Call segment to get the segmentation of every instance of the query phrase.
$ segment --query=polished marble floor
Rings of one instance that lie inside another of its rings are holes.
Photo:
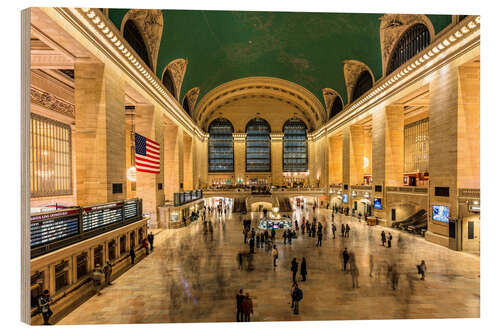
[[[336,216],[337,238],[333,241],[330,226],[330,212],[322,209],[318,219],[328,221],[322,247],[315,247],[316,240],[302,234],[289,245],[283,245],[280,231],[276,242],[279,252],[278,268],[273,268],[271,255],[263,248],[258,248],[253,258],[254,270],[238,269],[237,252],[248,251],[248,245],[244,245],[240,214],[229,214],[221,218],[211,216],[214,227],[213,241],[208,233],[205,237],[201,222],[194,223],[183,229],[161,231],[155,238],[155,251],[117,279],[98,296],[94,296],[63,319],[57,324],[99,324],[189,322],[224,322],[235,321],[235,293],[241,288],[250,293],[254,306],[252,321],[391,319],[404,318],[445,318],[480,317],[480,261],[478,256],[450,250],[427,242],[422,238],[385,228],[394,236],[392,248],[382,247],[380,240],[381,226],[371,227],[348,217]],[[305,296],[300,304],[300,314],[294,315],[290,307],[291,270],[290,263],[293,258],[306,258],[308,266],[307,282],[298,282]],[[359,288],[352,288],[351,275],[342,271],[341,256],[344,246],[354,253],[359,271]],[[395,263],[400,281],[394,291],[387,275],[387,267]],[[424,259],[428,268],[425,281],[418,279],[416,265]],[[350,238],[339,237],[340,223],[349,223],[351,230]],[[252,213],[252,226],[257,226],[257,213]],[[373,274],[370,278],[370,256],[373,256]],[[311,217],[313,211],[307,211],[306,216]],[[300,222],[301,213],[296,212]]]

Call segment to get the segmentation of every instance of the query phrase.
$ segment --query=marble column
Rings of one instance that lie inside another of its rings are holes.
[[[272,171],[271,184],[274,185],[282,185],[283,181],[283,133],[271,133],[271,173]]]

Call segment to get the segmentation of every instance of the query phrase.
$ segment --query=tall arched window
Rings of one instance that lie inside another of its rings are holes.
[[[141,34],[139,30],[135,24],[132,20],[128,20],[125,24],[123,34],[125,39],[135,51],[141,58],[149,68],[151,68],[150,61],[146,45]]]
[[[358,78],[356,85],[353,91],[352,101],[354,101],[361,96],[367,91],[372,88],[373,85],[372,78],[368,70],[366,70],[362,72]]]
[[[173,96],[175,98],[177,98],[173,81],[169,70],[167,70],[169,69],[165,70],[163,75],[162,82],[163,84],[167,89]]]
[[[290,119],[284,124],[283,131],[284,134],[283,139],[283,172],[305,172],[308,170],[307,147],[307,129],[305,123],[299,119]]]
[[[230,121],[224,118],[217,118],[211,122],[208,129],[209,133],[209,152],[208,156],[209,172],[230,172],[234,171],[234,164],[233,131],[233,127]]]
[[[428,29],[423,23],[419,23],[412,26],[403,34],[393,50],[390,59],[388,63],[387,74],[391,73],[429,45],[430,41],[430,34]]]
[[[330,111],[330,118],[334,117],[337,114],[343,109],[343,104],[341,99],[338,95],[334,100]]]
[[[246,171],[249,172],[257,171],[268,172],[271,170],[270,137],[270,125],[263,119],[259,118],[255,118],[248,123],[246,127]]]

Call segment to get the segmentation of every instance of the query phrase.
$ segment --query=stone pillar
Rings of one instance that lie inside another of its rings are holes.
[[[75,99],[75,129],[76,175],[76,192],[77,204],[83,206],[125,199],[126,181],[125,143],[124,81],[120,73],[114,72],[100,63],[77,63],[75,65],[74,93]],[[122,193],[112,193],[112,184],[122,184]]]
[[[245,147],[246,133],[233,133],[234,147],[234,177],[236,181],[240,178],[245,182]]]
[[[367,129],[364,129],[364,145],[363,166],[363,174],[366,175],[371,175],[372,173],[372,137],[371,130]],[[365,163],[365,157],[366,158],[366,162],[368,163]]]
[[[163,115],[151,105],[137,105],[135,109],[135,117],[134,121],[135,127],[135,132],[152,140],[160,144],[160,173],[156,174],[143,172],[137,172],[136,181],[136,189],[137,197],[142,198],[143,202],[143,213],[150,214],[150,223],[153,228],[157,227],[158,206],[162,206],[165,199],[163,187],[164,174],[163,173],[165,159],[163,154],[164,149],[163,134],[164,130],[163,126]],[[162,184],[162,189],[158,189],[158,184]]]
[[[183,141],[184,139],[184,150],[183,159],[184,163],[183,172],[184,186],[184,190],[188,191],[193,189],[193,139],[191,136],[184,132]]]
[[[164,134],[163,136],[164,146],[163,150],[164,154],[164,158],[163,162],[164,166],[164,188],[165,200],[173,201],[173,192],[179,192],[180,188],[180,184],[182,181],[181,175],[182,161],[180,158],[182,142],[179,138],[183,138],[178,133],[183,131],[175,124],[169,120],[165,120],[164,127]]]
[[[271,181],[271,185],[282,185],[283,181],[283,133],[271,133],[271,174],[272,172]]]
[[[344,128],[342,132],[342,186],[343,194],[348,194],[348,203],[342,203],[343,207],[351,207],[351,199],[352,201],[350,190],[350,170],[351,158],[350,160],[351,149],[350,128]],[[347,184],[347,189],[345,188]]]
[[[363,183],[363,170],[364,146],[364,133],[362,125],[353,125],[349,127],[350,147],[350,161],[349,184],[354,185]]]
[[[329,174],[330,184],[338,184],[342,183],[343,178],[342,161],[343,157],[342,148],[342,136],[331,136],[329,139]]]
[[[404,110],[402,106],[388,106],[383,110],[376,111],[372,115],[372,166],[371,168],[374,188],[373,197],[382,198],[382,210],[373,209],[374,216],[378,217],[381,224],[385,225],[389,219],[388,216],[389,212],[386,194],[386,186],[402,186],[404,169]],[[381,193],[374,191],[379,185],[382,189]]]
[[[459,78],[458,69],[445,66],[433,78],[430,84],[429,127],[429,164],[430,196],[428,231],[425,235],[426,239],[444,246],[453,248],[452,239],[449,238],[449,224],[432,220],[432,205],[441,205],[448,206],[450,218],[458,218],[457,199],[457,187],[458,129],[459,123],[458,86]],[[435,187],[444,187],[449,189],[449,196],[435,196]]]

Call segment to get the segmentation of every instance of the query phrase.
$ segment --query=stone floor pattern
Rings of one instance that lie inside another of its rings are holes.
[[[271,254],[263,248],[256,248],[253,262],[255,269],[251,271],[238,268],[237,255],[239,251],[248,251],[248,245],[244,245],[240,214],[229,214],[223,218],[212,216],[214,235],[213,240],[203,234],[201,221],[182,229],[163,231],[155,237],[155,249],[150,255],[114,281],[113,285],[104,289],[101,296],[94,296],[63,319],[57,324],[105,324],[187,322],[228,322],[236,320],[235,293],[241,288],[250,293],[254,306],[252,321],[332,320],[480,317],[480,260],[478,256],[449,250],[412,235],[389,228],[372,227],[349,217],[336,215],[337,238],[332,240],[330,211],[322,209],[318,219],[328,221],[322,247],[315,247],[316,240],[301,234],[289,245],[283,245],[282,232],[278,231],[276,243],[279,251],[278,267],[273,270]],[[304,296],[300,304],[300,314],[294,315],[290,305],[290,290],[292,279],[290,263],[295,256],[300,264],[301,257],[306,257],[308,268],[307,282],[298,282]],[[359,271],[359,288],[353,289],[350,275],[342,271],[341,256],[344,246],[354,253]],[[400,275],[398,287],[394,292],[387,277],[387,264],[397,264]],[[381,246],[380,234],[383,229],[393,235],[393,248]],[[416,265],[424,259],[428,269],[425,282],[418,278]],[[339,237],[340,223],[349,223],[351,230],[350,238]],[[374,257],[374,275],[369,277],[369,255]],[[257,226],[257,213],[252,213],[252,226]],[[305,214],[312,219],[312,209]],[[296,212],[299,222],[302,212]]]

